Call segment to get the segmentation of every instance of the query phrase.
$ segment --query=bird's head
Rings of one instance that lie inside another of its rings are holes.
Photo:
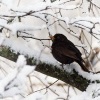
[[[67,38],[65,38],[67,37],[62,34],[55,34],[54,36],[50,36],[51,40],[54,41],[63,41],[61,42],[66,41]]]

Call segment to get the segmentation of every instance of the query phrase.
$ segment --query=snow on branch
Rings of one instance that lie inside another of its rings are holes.
[[[19,31],[32,31],[41,30],[47,27],[44,25],[42,27],[40,26],[34,27],[36,26],[32,27],[30,24],[30,26],[28,25],[22,24],[24,23],[16,22],[18,23],[9,24],[11,25],[1,23],[1,25],[0,26],[10,31],[12,32],[10,33],[17,35],[15,34]],[[16,28],[16,26],[17,26],[17,27]]]
[[[0,80],[0,96],[3,97],[8,96],[12,96],[18,94],[22,93],[21,92],[20,89],[22,88],[19,86],[22,86],[20,85],[24,83],[26,79],[25,79],[27,75],[29,75],[33,70],[34,72],[34,69],[35,67],[26,66],[26,60],[24,56],[20,55],[18,58],[16,63],[16,67],[6,76],[5,77],[4,79]],[[12,91],[14,92],[11,94],[9,94],[11,90]]]
[[[29,7],[23,6],[17,7],[11,6],[10,11],[11,12],[6,14],[3,12],[1,12],[0,17],[5,19],[1,19],[1,22],[0,24],[2,37],[1,38],[1,45],[7,46],[9,47],[17,53],[18,52],[22,54],[26,55],[30,57],[34,57],[39,60],[44,62],[53,63],[54,65],[55,61],[57,65],[57,62],[52,56],[50,52],[51,52],[51,47],[50,34],[55,35],[53,34],[59,33],[64,34],[67,36],[66,34],[68,34],[72,35],[73,38],[77,38],[77,40],[79,43],[79,47],[84,49],[87,52],[86,55],[89,55],[88,49],[93,48],[89,45],[89,48],[87,48],[88,45],[83,43],[83,42],[84,41],[80,40],[82,31],[86,31],[88,32],[83,35],[90,35],[94,37],[97,41],[95,42],[99,42],[100,38],[99,36],[100,28],[100,18],[94,17],[82,17],[77,15],[76,17],[72,18],[67,14],[66,16],[65,16],[62,14],[68,10],[64,10],[66,9],[73,9],[70,11],[73,11],[77,9],[80,9],[84,4],[83,0],[80,2],[78,1],[76,2],[72,0],[67,1],[68,0],[63,1],[56,1],[52,3],[50,2],[40,2],[33,5]],[[59,32],[56,32],[55,27],[56,26],[58,30],[57,31]],[[73,6],[73,3],[76,7],[75,8],[71,7]],[[57,8],[56,11],[53,9]],[[88,44],[90,44],[89,42],[87,41]],[[2,22],[2,20],[4,20],[4,22]],[[33,23],[30,22],[34,21],[33,22]],[[91,60],[93,58],[92,56]],[[76,30],[78,29],[79,31]],[[29,24],[28,22],[29,20]]]
[[[83,100],[87,98],[89,100],[99,100],[100,98],[100,94],[99,96],[100,92],[100,87],[99,89],[100,85],[100,84],[95,83],[90,85],[89,85],[86,90],[86,91],[78,95],[71,98],[70,100],[75,100],[75,99],[79,100]]]
[[[38,1],[40,2],[35,3],[29,1],[28,4],[22,4],[21,0],[19,0],[19,5],[14,4],[12,3],[11,5],[11,0],[8,2],[2,0],[0,2],[2,9],[5,8],[4,10],[0,10],[0,47],[4,46],[9,47],[12,52],[22,54],[28,57],[28,58],[32,58],[36,59],[36,65],[34,66],[30,66],[26,65],[26,59],[22,56],[19,57],[16,63],[16,68],[13,69],[11,73],[7,75],[4,79],[0,80],[0,92],[1,96],[7,95],[11,96],[8,91],[15,91],[12,95],[22,94],[26,96],[26,95],[22,88],[25,86],[26,81],[26,77],[30,75],[30,74],[40,62],[56,65],[58,69],[59,68],[62,69],[62,68],[58,62],[54,59],[51,53],[51,46],[52,42],[50,38],[50,35],[55,35],[53,34],[59,33],[64,34],[70,40],[79,48],[83,55],[82,55],[85,62],[86,66],[90,68],[90,71],[95,71],[95,66],[99,67],[100,65],[100,59],[99,61],[100,55],[100,7],[99,7],[97,2],[92,0],[85,0],[83,3],[83,0],[58,0],[54,2],[50,2],[50,0],[44,0],[44,2]],[[87,73],[81,70],[80,66],[78,64],[72,63],[74,64],[64,66],[64,70],[69,71],[67,72],[72,72],[72,69],[75,69],[81,77],[88,79],[87,80],[96,81],[100,79],[99,74]],[[44,82],[40,77],[41,82],[47,86],[48,86],[48,83]],[[50,88],[49,89],[53,92],[55,91],[54,90]],[[30,98],[33,97],[33,95],[30,95]],[[18,91],[21,89],[23,91]],[[55,94],[57,94],[56,91]],[[42,96],[39,97],[42,98]]]

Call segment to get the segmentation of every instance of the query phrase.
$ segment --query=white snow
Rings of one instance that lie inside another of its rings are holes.
[[[3,41],[4,43],[5,37],[3,34],[0,34],[0,45],[2,45]]]
[[[71,98],[70,100],[99,100],[100,98],[100,84],[94,83],[95,84],[90,84],[85,92],[82,93],[78,95]]]
[[[20,55],[20,57],[19,55],[16,63],[18,67],[22,67],[22,66],[26,65],[26,58],[22,55]]]
[[[76,95],[73,96],[74,92],[72,92],[72,88],[68,94],[68,86],[63,86],[61,85],[59,89],[56,91],[56,87],[60,86],[54,86],[55,84],[47,89],[48,86],[57,79],[52,79],[52,82],[48,81],[47,76],[43,76],[40,74],[36,74],[34,70],[35,70],[36,66],[31,66],[27,65],[27,62],[25,56],[32,57],[33,57],[39,61],[41,61],[50,64],[57,65],[60,69],[63,67],[61,67],[59,62],[55,60],[51,53],[51,46],[52,42],[49,40],[42,40],[45,39],[50,39],[48,32],[49,33],[53,35],[57,33],[61,33],[65,35],[75,44],[81,46],[79,49],[85,56],[83,49],[80,48],[82,47],[86,47],[85,49],[89,52],[90,56],[92,56],[90,52],[92,47],[93,51],[97,47],[99,51],[100,45],[100,13],[99,15],[100,8],[99,10],[100,1],[98,0],[95,2],[92,0],[91,2],[96,4],[98,7],[94,5],[90,6],[92,7],[90,11],[89,12],[90,5],[89,1],[75,0],[58,0],[52,3],[48,0],[44,0],[47,2],[43,2],[43,0],[30,0],[29,1],[25,0],[0,0],[0,29],[3,28],[3,30],[0,30],[0,47],[3,46],[10,47],[11,51],[12,49],[14,53],[19,53],[21,54],[18,58],[15,64],[12,68],[5,68],[5,65],[1,66],[0,67],[1,70],[2,68],[8,72],[5,74],[0,70],[4,75],[0,74],[0,100],[5,100],[9,99],[16,100],[47,100],[48,97],[49,96],[49,100],[55,99],[56,100],[60,98],[65,99],[67,99],[67,94],[69,95],[69,100],[99,100],[100,98],[100,85],[95,82],[90,84],[86,90],[80,94]],[[73,68],[74,69],[78,72],[78,74],[92,82],[93,81],[100,80],[100,73],[96,74],[84,72],[78,64],[74,63],[73,63],[69,65],[65,65],[64,68],[67,72],[72,73]],[[100,53],[98,53],[94,58],[92,62],[91,63],[93,66],[93,72],[95,68],[96,66],[100,71],[100,60],[99,62],[100,57]],[[41,88],[41,87],[46,89],[34,93],[34,91],[36,91]],[[20,17],[21,21],[19,23],[18,17]],[[55,97],[51,96],[53,95],[48,95],[52,93],[53,93]],[[42,86],[39,85],[39,82],[41,82]],[[12,22],[8,21],[12,20]],[[90,57],[89,60],[91,60]],[[26,38],[29,37],[31,38]],[[1,64],[1,59],[0,62]]]
[[[21,100],[47,100],[44,98],[46,97],[39,93],[35,93],[30,95],[24,99]]]

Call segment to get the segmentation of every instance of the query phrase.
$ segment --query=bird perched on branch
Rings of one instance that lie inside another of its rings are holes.
[[[84,63],[84,61],[81,56],[82,54],[81,53],[75,46],[72,42],[67,39],[67,37],[62,34],[55,34],[54,36],[50,36],[50,38],[51,38],[53,43],[52,44],[52,54],[56,60],[63,64],[69,64],[74,62],[74,61],[78,63],[84,71],[89,72],[90,72],[85,66],[83,63]]]

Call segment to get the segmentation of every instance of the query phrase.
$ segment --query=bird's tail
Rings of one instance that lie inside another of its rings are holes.
[[[85,72],[90,72],[86,67],[81,61],[77,61],[77,62]]]

